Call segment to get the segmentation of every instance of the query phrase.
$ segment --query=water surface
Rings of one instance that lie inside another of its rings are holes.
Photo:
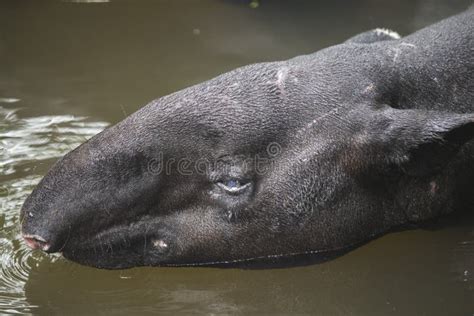
[[[119,314],[158,313],[177,315],[198,314],[243,314],[378,315],[474,315],[474,214],[469,212],[445,218],[427,227],[387,235],[330,262],[303,267],[269,270],[251,270],[196,268],[142,268],[120,271],[96,270],[69,262],[58,256],[48,256],[28,250],[20,241],[19,210],[25,198],[55,160],[109,125],[117,122],[150,100],[207,79],[241,65],[259,61],[277,60],[312,52],[345,39],[358,32],[381,26],[397,30],[403,35],[466,8],[471,1],[242,1],[233,0],[167,1],[119,1],[115,0],[33,1],[0,1],[0,314]]]

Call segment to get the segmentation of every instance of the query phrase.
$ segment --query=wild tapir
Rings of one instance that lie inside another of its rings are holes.
[[[22,211],[22,232],[27,245],[50,253],[59,252],[72,261],[101,268],[121,268],[137,266],[202,265],[223,265],[308,254],[328,254],[349,249],[395,228],[433,218],[472,205],[474,166],[473,54],[474,10],[469,10],[402,38],[393,32],[379,29],[360,34],[341,44],[310,54],[283,61],[253,64],[231,71],[208,81],[155,100],[113,127],[107,129],[66,155],[55,164],[24,203]]]

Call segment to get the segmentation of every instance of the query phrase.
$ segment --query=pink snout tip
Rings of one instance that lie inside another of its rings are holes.
[[[24,240],[27,245],[32,249],[39,249],[43,251],[47,251],[50,249],[50,245],[45,239],[40,236],[36,235],[23,235]]]

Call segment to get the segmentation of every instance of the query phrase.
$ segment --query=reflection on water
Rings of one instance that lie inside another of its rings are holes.
[[[474,308],[474,216],[472,212],[443,219],[435,227],[389,234],[333,261],[311,266],[276,270],[196,269],[164,269],[142,268],[123,271],[106,271],[83,267],[60,258],[29,251],[19,240],[19,210],[25,198],[55,160],[107,126],[105,122],[116,122],[150,100],[204,80],[241,65],[264,60],[277,60],[311,52],[342,41],[358,32],[381,26],[391,28],[404,34],[461,10],[471,4],[470,0],[343,1],[223,0],[98,1],[82,0],[0,1],[0,313],[35,314],[152,314],[195,315],[247,314],[368,315],[473,315]]]
[[[4,175],[9,175],[19,171],[29,172],[31,167],[31,162],[40,163],[45,160],[60,157],[82,143],[88,138],[100,132],[108,124],[101,122],[85,122],[83,117],[76,117],[71,115],[53,116],[44,116],[29,118],[17,119],[16,110],[10,110],[0,107],[0,134],[2,158],[0,162],[0,173]]]
[[[13,98],[0,98],[0,116],[0,262],[0,312],[29,311],[30,305],[25,301],[24,286],[31,270],[42,262],[53,263],[58,257],[44,256],[37,252],[32,252],[20,241],[19,222],[19,210],[24,200],[41,178],[42,170],[42,165],[49,165],[53,159],[60,157],[103,129],[109,124],[102,122],[92,122],[83,117],[76,117],[71,115],[55,116],[43,116],[31,118],[22,118],[20,110],[4,103],[15,103],[21,100]]]

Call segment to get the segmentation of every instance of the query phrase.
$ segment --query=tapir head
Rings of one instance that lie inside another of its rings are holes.
[[[54,165],[26,201],[22,210],[22,231],[28,245],[49,252],[61,252],[66,258],[87,265],[106,268],[119,268],[148,265],[226,264],[266,258],[340,250],[357,244],[407,221],[432,216],[450,193],[449,176],[441,172],[473,133],[473,116],[394,108],[384,104],[375,96],[387,94],[376,86],[346,83],[351,74],[348,67],[334,75],[334,66],[314,61],[309,68],[306,58],[247,66],[152,102],[121,122],[97,135],[65,156]]]

